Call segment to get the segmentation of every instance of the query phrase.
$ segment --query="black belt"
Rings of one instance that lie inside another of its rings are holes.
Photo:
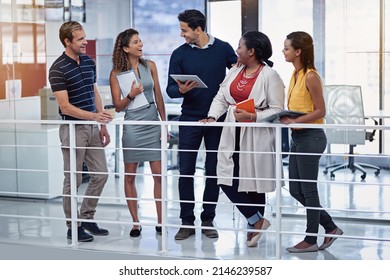
[[[61,118],[63,120],[80,121],[84,121],[80,119],[70,118],[64,115],[62,115]]]
[[[63,116],[65,115],[61,116],[62,121],[63,120],[76,121],[89,121],[87,120],[79,119],[71,118],[67,117],[69,116]],[[90,124],[86,124],[84,125],[88,125]]]

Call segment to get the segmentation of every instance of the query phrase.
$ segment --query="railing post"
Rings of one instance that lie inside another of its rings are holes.
[[[166,254],[168,250],[167,245],[168,241],[167,236],[168,238],[166,226],[167,220],[167,200],[168,202],[167,193],[167,143],[168,131],[166,122],[162,121],[161,124],[161,201],[162,213],[161,211],[162,219],[162,242],[161,253]]]
[[[115,126],[115,151],[114,156],[115,166],[114,170],[115,174],[115,178],[119,178],[119,158],[120,140],[121,137],[120,132],[120,125],[118,124],[114,124]]]
[[[282,153],[282,128],[283,127],[279,126],[275,128],[276,132],[275,138],[276,156],[275,154],[276,160],[276,199],[275,203],[276,213],[276,221],[275,225],[276,229],[276,241],[275,245],[276,249],[276,259],[281,259],[281,232],[280,234],[281,228],[281,211],[280,204],[281,206],[281,201],[282,175]]]
[[[76,151],[77,147],[76,146],[76,139],[75,124],[69,123],[69,137],[70,143],[69,141],[70,163],[69,167],[70,177],[70,185],[71,189],[70,193],[71,197],[70,196],[71,206],[71,220],[72,242],[72,246],[76,246],[78,243],[78,224],[77,217],[78,219],[77,200],[77,180]]]

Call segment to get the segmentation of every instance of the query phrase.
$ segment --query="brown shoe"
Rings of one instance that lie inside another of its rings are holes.
[[[195,229],[193,228],[180,228],[176,235],[175,236],[175,240],[184,240],[190,237],[190,236],[195,234]]]
[[[219,236],[219,235],[216,229],[214,228],[213,221],[209,220],[211,221],[203,221],[201,224],[202,227],[210,227],[208,228],[202,229],[202,232],[206,237],[211,238],[218,238]]]

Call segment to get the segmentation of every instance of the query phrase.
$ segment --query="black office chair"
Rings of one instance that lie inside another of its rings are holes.
[[[168,141],[168,149],[172,150],[176,145],[177,150],[178,149],[179,141],[179,132],[176,128],[176,130],[170,129],[169,131],[169,135],[170,137]],[[170,151],[170,157],[169,155],[170,164],[167,168],[167,170],[178,170],[179,168],[179,155],[178,150],[176,153],[177,157],[176,155],[177,161],[176,159],[176,164],[171,164],[173,163],[173,151]],[[174,121],[178,121],[180,117],[181,116],[174,116],[172,117],[168,116],[168,120]]]
[[[287,128],[282,128],[282,151],[283,153],[287,153],[290,151],[289,134],[289,129]],[[283,166],[288,166],[288,154],[282,154],[283,164]]]
[[[175,145],[178,149],[179,141],[179,135],[178,131],[170,131],[169,133],[170,137],[168,141],[168,149],[172,150],[174,147]],[[177,151],[177,157],[176,164],[172,164],[167,167],[167,170],[174,170],[179,169],[179,155]],[[171,150],[169,159],[171,164],[173,161],[173,150],[172,152]]]
[[[364,111],[361,90],[361,86],[345,85],[326,85],[324,88],[324,94],[327,113],[325,118],[327,124],[365,124],[365,120],[369,118],[364,118]],[[329,169],[331,179],[335,178],[335,171],[349,168],[353,173],[357,170],[362,171],[361,179],[364,180],[367,173],[364,168],[370,168],[375,169],[375,175],[379,175],[381,167],[364,163],[356,163],[354,155],[354,146],[361,144],[365,144],[365,140],[373,141],[376,130],[368,131],[360,129],[353,130],[327,129],[326,131],[329,144],[348,144],[349,148],[348,161],[344,163],[337,163],[326,166],[323,172],[327,174]],[[379,125],[377,121],[373,119],[375,125]]]

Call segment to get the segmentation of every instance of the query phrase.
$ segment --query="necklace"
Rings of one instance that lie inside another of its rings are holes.
[[[241,71],[239,75],[240,75],[239,80],[237,84],[237,90],[241,92],[242,92],[247,85],[249,81],[257,77],[260,72],[261,68],[262,70],[262,65],[260,64],[257,70],[253,73],[249,75],[246,74],[246,67]]]

